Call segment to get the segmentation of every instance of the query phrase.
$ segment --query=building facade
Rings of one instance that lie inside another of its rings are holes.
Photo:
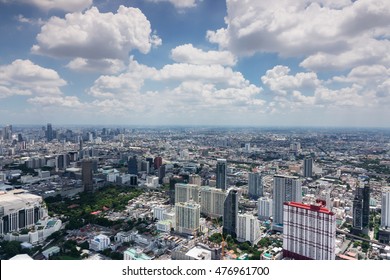
[[[237,239],[239,242],[243,242],[248,241],[252,244],[256,244],[260,239],[261,235],[260,234],[260,227],[258,219],[252,215],[248,214],[238,214],[237,219],[237,226],[236,231],[237,235]]]
[[[175,230],[180,233],[195,235],[199,229],[200,223],[199,225],[200,217],[200,205],[192,201],[188,202],[179,202],[175,204],[175,213],[176,221],[175,226],[176,226]]]
[[[285,202],[284,207],[283,236],[283,256],[286,257],[296,259],[331,260],[335,260],[336,221],[336,215],[323,206],[323,204],[319,203],[315,205],[307,205],[295,202]]]
[[[209,187],[202,187],[200,192],[201,194],[201,213],[209,217],[214,218],[218,218],[223,216],[224,208],[224,204],[226,197],[226,192],[223,190],[215,188]]]
[[[223,224],[223,233],[231,235],[234,239],[236,236],[237,221],[238,209],[238,193],[237,189],[232,188],[228,190],[228,194],[226,198],[224,203]]]
[[[199,198],[200,190],[199,186],[192,184],[186,184],[178,183],[176,184],[175,185],[175,203],[182,202],[187,202],[191,200],[197,203],[199,203]]]
[[[283,225],[283,211],[285,202],[302,202],[302,193],[301,180],[297,177],[293,176],[275,175],[273,182],[273,229],[278,231],[282,231]]]
[[[261,174],[257,173],[249,173],[248,182],[248,193],[250,198],[257,199],[263,196],[263,185],[262,178]]]
[[[261,220],[268,220],[272,215],[272,199],[265,197],[260,197],[258,200],[258,218]]]
[[[303,175],[305,178],[309,178],[313,176],[313,159],[310,157],[306,157],[303,162]]]
[[[216,187],[220,189],[225,190],[227,187],[227,163],[226,159],[217,159],[216,172]]]

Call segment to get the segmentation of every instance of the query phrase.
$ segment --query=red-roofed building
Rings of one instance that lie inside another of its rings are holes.
[[[334,213],[327,209],[323,201],[318,200],[316,205],[308,205],[296,202],[284,202],[283,235],[283,256],[288,258],[310,260],[308,259],[323,260],[335,260],[336,219]]]

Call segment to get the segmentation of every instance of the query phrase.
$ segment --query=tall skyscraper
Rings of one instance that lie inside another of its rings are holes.
[[[188,202],[180,202],[175,204],[176,230],[177,232],[182,233],[194,235],[199,230],[200,212],[200,205],[192,201]]]
[[[4,127],[3,126],[2,133],[3,140],[12,140],[12,125],[8,125]]]
[[[248,184],[248,193],[250,198],[257,199],[263,196],[263,185],[262,178],[261,174],[257,173],[249,173]]]
[[[226,159],[217,159],[216,172],[216,186],[217,188],[225,190],[227,186],[227,163]]]
[[[257,218],[250,214],[238,214],[237,217],[237,226],[236,231],[237,235],[237,239],[239,242],[243,242],[248,241],[253,244],[256,244],[259,240],[261,236],[260,231],[260,227],[259,222]]]
[[[274,176],[273,185],[273,229],[278,231],[282,231],[283,223],[283,206],[285,202],[302,202],[302,192],[301,181],[298,177],[292,176],[276,175]]]
[[[313,165],[313,159],[310,157],[306,157],[303,162],[303,175],[305,178],[309,178],[313,176],[313,171],[312,173]]]
[[[162,184],[163,182],[163,178],[165,177],[166,173],[166,165],[164,164],[165,165],[161,165],[158,169],[159,184]]]
[[[291,258],[307,260],[311,259],[318,260],[335,260],[336,219],[334,213],[325,208],[318,200],[316,205],[307,205],[295,202],[284,202],[284,209],[283,234],[283,256]]]
[[[199,186],[191,184],[187,184],[177,183],[175,185],[175,203],[182,202],[187,202],[191,200],[197,203],[199,203],[199,190],[200,192]]]
[[[352,232],[355,234],[368,234],[369,216],[369,208],[370,194],[370,190],[368,182],[359,181],[358,185],[356,187],[355,192],[355,196],[353,202],[353,223]]]
[[[390,227],[390,187],[387,187],[382,190],[382,194],[381,213],[381,227],[387,229]]]
[[[206,187],[202,187],[200,192],[201,194],[201,213],[209,217],[214,218],[218,218],[223,216],[224,210],[224,204],[226,197],[226,192],[223,190],[211,187],[205,186]]]
[[[51,123],[49,123],[47,124],[46,137],[48,142],[52,141],[53,139],[53,131]]]
[[[137,156],[133,156],[129,158],[128,163],[128,172],[129,174],[133,174],[137,175],[138,173],[138,163]]]
[[[84,191],[87,192],[93,192],[93,161],[89,159],[88,160],[84,160],[81,162],[82,172],[82,182],[84,187]]]
[[[237,189],[232,188],[228,190],[228,194],[226,198],[224,203],[223,222],[223,233],[231,235],[234,239],[236,236],[237,219],[238,211],[238,193]]]

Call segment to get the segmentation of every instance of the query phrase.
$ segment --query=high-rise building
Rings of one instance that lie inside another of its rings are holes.
[[[335,260],[336,219],[336,217],[333,212],[324,207],[319,199],[315,205],[307,205],[295,202],[284,202],[284,209],[283,234],[283,256],[290,258],[307,260],[311,259],[318,260]]]
[[[368,182],[359,181],[356,187],[355,192],[355,196],[353,202],[353,222],[352,233],[357,234],[368,234],[369,218],[369,208],[370,194],[370,190]]]
[[[301,181],[298,177],[292,176],[279,175],[275,175],[273,179],[273,225],[273,229],[278,231],[282,231],[283,223],[283,207],[285,202],[302,202],[302,192]]]
[[[47,124],[46,137],[48,142],[52,141],[53,139],[53,133],[52,124],[50,123]]]
[[[171,178],[170,177],[169,196],[169,200],[171,205],[174,205],[176,201],[175,200],[175,185],[178,183],[184,183],[184,181],[183,177],[179,176],[175,176]]]
[[[238,193],[237,189],[233,188],[232,188],[228,190],[228,194],[226,198],[224,203],[223,224],[223,233],[231,235],[234,239],[236,236],[237,219],[238,211]]]
[[[313,176],[313,171],[312,173],[313,165],[313,159],[310,157],[306,157],[303,162],[303,175],[305,178],[309,178]]]
[[[164,164],[165,165],[161,165],[158,169],[159,184],[162,184],[163,180],[164,176],[165,178],[166,172],[166,165]]]
[[[89,159],[85,160],[84,159],[81,163],[82,171],[82,182],[84,187],[84,191],[87,192],[93,192],[93,161]]]
[[[67,154],[59,154],[61,155],[57,155],[56,160],[56,166],[58,170],[63,170],[67,168],[70,163],[70,156]]]
[[[187,184],[177,183],[175,185],[175,203],[182,202],[187,202],[191,200],[197,203],[199,203],[199,193],[200,189],[199,186],[191,184]]]
[[[261,220],[268,220],[272,215],[272,199],[265,197],[260,197],[258,200],[258,218]]]
[[[162,164],[162,157],[158,156],[159,157],[155,157],[154,160],[154,169],[157,170],[159,169]]]
[[[262,178],[261,174],[257,173],[249,173],[248,184],[248,193],[250,198],[257,199],[263,196],[263,185]]]
[[[226,159],[217,159],[216,172],[216,187],[220,189],[225,190],[227,186],[227,163]]]
[[[177,232],[182,233],[194,235],[199,230],[200,212],[200,205],[192,201],[187,202],[179,202],[175,204],[176,230]]]
[[[2,133],[3,140],[12,140],[12,125],[8,125],[4,127],[3,126]]]
[[[226,192],[223,190],[211,187],[205,186],[206,187],[202,187],[200,192],[201,196],[201,213],[209,217],[214,218],[218,218],[223,216],[224,210],[224,204],[226,197]]]
[[[382,190],[382,194],[381,213],[381,227],[386,229],[390,227],[390,187],[387,187]]]
[[[260,231],[260,227],[258,219],[252,215],[248,214],[238,214],[237,217],[237,226],[236,231],[237,235],[237,239],[239,242],[243,242],[248,241],[253,244],[257,244],[261,236]]]
[[[202,179],[200,175],[194,174],[190,174],[189,177],[189,182],[190,184],[194,184],[200,186],[201,186]]]
[[[129,174],[133,174],[137,175],[138,173],[138,163],[137,156],[132,156],[134,157],[130,157],[128,161],[128,172]]]

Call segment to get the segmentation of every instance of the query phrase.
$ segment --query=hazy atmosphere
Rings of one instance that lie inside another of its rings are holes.
[[[249,1],[239,0],[130,0],[126,1],[86,0],[0,0],[0,124],[60,124],[215,125],[357,126],[388,127],[390,95],[390,2],[386,0]]]

